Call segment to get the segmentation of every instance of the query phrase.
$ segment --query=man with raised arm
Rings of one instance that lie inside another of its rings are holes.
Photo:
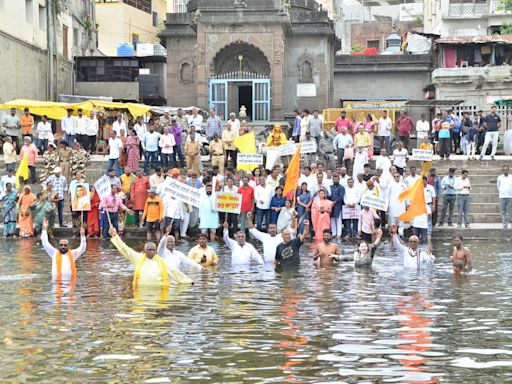
[[[82,226],[80,229],[80,234],[81,240],[80,245],[77,249],[71,250],[69,248],[69,241],[66,239],[60,239],[58,249],[54,248],[50,243],[48,239],[48,221],[45,217],[43,220],[42,227],[41,239],[43,247],[52,260],[52,281],[72,281],[76,280],[76,268],[75,261],[86,251],[86,243],[85,230]]]
[[[161,286],[168,287],[171,283],[171,279],[178,284],[193,284],[192,280],[180,271],[168,265],[162,257],[157,254],[157,249],[156,244],[149,242],[145,244],[143,253],[136,252],[125,244],[118,235],[115,228],[112,225],[109,230],[111,241],[117,249],[135,268],[133,282],[134,288],[141,286]]]
[[[282,235],[277,233],[277,224],[269,224],[267,233],[262,232],[255,228],[252,220],[252,216],[249,211],[247,216],[247,220],[249,232],[253,237],[262,242],[263,246],[263,256],[264,262],[273,262],[275,259],[275,257],[277,246],[283,242],[283,238]]]
[[[231,239],[229,236],[229,225],[226,221],[223,225],[224,227],[223,234],[224,240],[226,244],[232,253],[231,256],[231,262],[232,266],[237,265],[247,265],[253,262],[257,264],[263,264],[264,262],[261,256],[252,244],[246,242],[246,235],[244,231],[240,231],[235,234],[236,241]]]
[[[397,229],[396,225],[392,225],[390,229],[390,233],[392,237],[393,244],[399,255],[403,268],[414,268],[431,267],[435,260],[435,256],[432,253],[431,245],[429,247],[428,252],[419,248],[419,238],[413,235],[409,237],[409,243],[407,247],[402,243],[397,233]]]
[[[300,257],[299,253],[300,247],[303,243],[306,237],[309,232],[309,227],[310,225],[309,220],[304,220],[303,223],[304,225],[304,229],[301,235],[296,237],[297,238],[292,239],[291,232],[289,229],[284,229],[282,232],[283,242],[279,244],[276,250],[275,259],[274,263],[280,266],[289,265],[300,265]]]
[[[190,259],[181,252],[175,249],[175,240],[174,236],[170,235],[171,229],[172,231],[172,226],[168,226],[167,231],[162,237],[160,241],[157,249],[157,253],[165,260],[170,267],[180,271],[187,270],[192,270],[199,271],[206,269],[194,261]]]

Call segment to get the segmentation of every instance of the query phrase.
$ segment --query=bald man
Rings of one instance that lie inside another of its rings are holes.
[[[397,228],[394,224],[390,229],[390,233],[392,236],[393,245],[399,254],[400,260],[404,268],[416,268],[418,269],[426,267],[430,267],[434,263],[435,257],[432,253],[431,246],[429,247],[428,252],[420,249],[419,246],[419,238],[413,235],[409,237],[409,243],[407,247],[402,243],[397,233]]]
[[[158,246],[157,253],[162,256],[167,263],[170,267],[180,271],[187,270],[192,270],[199,271],[203,270],[206,271],[206,269],[197,263],[190,259],[181,252],[175,249],[175,236],[170,235],[171,227],[169,226],[165,235],[162,237]]]

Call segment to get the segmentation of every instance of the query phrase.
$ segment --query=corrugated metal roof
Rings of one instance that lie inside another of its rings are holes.
[[[508,44],[512,44],[512,35],[484,35],[482,36],[448,36],[437,39],[434,41],[438,44],[450,44],[454,45],[459,44],[478,44],[493,43]]]

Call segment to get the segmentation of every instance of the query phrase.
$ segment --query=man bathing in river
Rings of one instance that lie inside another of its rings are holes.
[[[169,266],[161,256],[157,255],[157,248],[155,243],[149,242],[145,244],[143,253],[136,252],[125,244],[118,235],[115,228],[112,225],[109,230],[111,241],[120,253],[129,261],[133,264],[135,268],[133,282],[134,288],[141,286],[169,286],[172,280],[179,284],[194,284],[191,279],[180,271]]]
[[[316,264],[320,267],[325,267],[333,265],[333,256],[340,255],[340,249],[338,244],[332,242],[332,230],[327,228],[323,230],[323,242],[318,243],[313,247],[315,265]]]
[[[453,272],[457,274],[470,272],[472,269],[472,257],[470,252],[467,248],[463,246],[463,239],[461,235],[454,235],[452,239],[452,243],[454,247],[453,254],[451,257],[451,259],[453,266]]]
[[[75,261],[86,251],[86,244],[85,229],[81,226],[80,231],[81,242],[80,245],[77,249],[71,250],[69,248],[69,241],[65,239],[60,239],[58,249],[56,249],[49,243],[48,236],[48,221],[45,217],[43,220],[42,227],[41,239],[43,247],[52,260],[52,281],[72,281],[76,280],[76,268]]]

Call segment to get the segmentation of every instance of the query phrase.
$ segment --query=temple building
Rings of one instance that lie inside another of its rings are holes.
[[[255,121],[266,121],[279,119],[295,109],[308,108],[322,108],[333,104],[334,64],[335,53],[340,43],[335,37],[334,26],[326,11],[315,0],[189,0],[186,13],[169,13],[161,37],[166,41],[168,72],[168,105],[183,106],[215,107],[220,116],[227,118],[230,112],[245,110],[248,117]]]

